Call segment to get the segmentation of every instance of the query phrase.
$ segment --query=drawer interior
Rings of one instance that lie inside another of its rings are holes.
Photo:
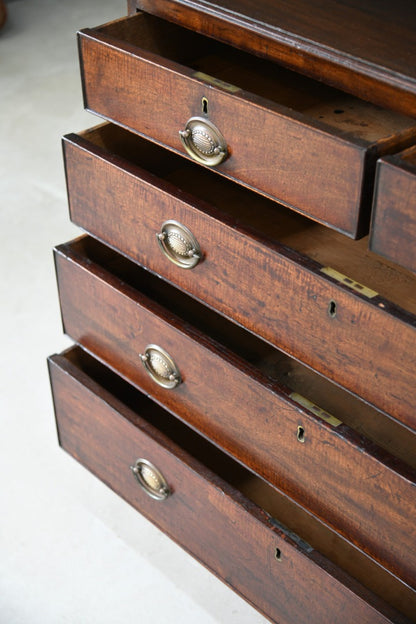
[[[412,619],[416,610],[416,597],[415,592],[345,539],[341,537],[300,505],[250,472],[179,421],[82,350],[77,347],[69,350],[63,356],[66,360],[125,405],[159,430],[180,447],[228,484],[244,494],[247,498],[266,511],[272,519],[272,523],[287,534],[300,548],[305,550],[319,563],[335,575],[339,575],[335,566],[343,570],[392,606]],[[322,560],[322,556],[326,558],[326,562]]]
[[[70,252],[73,257],[80,257],[81,262],[94,263],[101,270],[109,272],[123,283],[132,287],[149,298],[168,312],[169,316],[175,315],[180,318],[181,326],[195,329],[214,340],[224,353],[224,347],[244,361],[244,365],[255,369],[255,373],[264,377],[265,383],[273,383],[281,393],[288,395],[295,391],[332,414],[357,433],[364,436],[407,464],[416,468],[416,447],[415,436],[395,421],[345,391],[323,377],[254,336],[160,279],[144,269],[90,237],[83,237],[70,243]]]
[[[208,202],[220,210],[222,218],[226,218],[230,224],[261,236],[266,243],[287,247],[322,266],[331,268],[377,292],[384,298],[410,313],[416,314],[416,278],[412,273],[382,258],[368,250],[368,236],[358,241],[354,241],[339,233],[304,217],[241,186],[137,136],[111,124],[104,124],[82,133],[82,137],[111,155],[115,155],[146,170],[196,198],[204,205]]]
[[[327,127],[371,144],[416,128],[414,120],[398,113],[387,111],[369,103],[257,57],[174,24],[145,13],[139,13],[129,18],[119,20],[96,29],[107,36],[156,54],[188,67],[197,72],[210,76],[309,117]]]

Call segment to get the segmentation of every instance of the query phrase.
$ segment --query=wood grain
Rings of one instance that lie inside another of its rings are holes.
[[[385,453],[378,451],[343,426],[335,427],[316,417],[291,399],[288,391],[271,382],[263,374],[212,337],[206,335],[176,314],[182,294],[172,292],[169,308],[150,297],[157,297],[160,281],[130,264],[120,272],[127,262],[90,239],[85,238],[57,249],[56,258],[61,307],[65,333],[151,397],[259,474],[283,489],[408,583],[412,584],[415,576],[416,558],[413,554],[415,499],[415,472]],[[174,391],[161,388],[148,375],[139,358],[148,344],[158,344],[170,354],[179,368],[183,381]],[[300,425],[306,432],[305,443],[299,443],[296,434]],[[205,312],[195,307],[190,310],[189,318]],[[108,257],[107,261],[98,261],[97,252]],[[233,332],[232,326],[226,326],[221,333]],[[214,315],[218,327],[225,321]],[[166,296],[166,284],[162,290]]]
[[[50,357],[49,364],[60,443],[63,448],[222,579],[274,622],[293,624],[321,624],[330,620],[369,624],[393,622],[403,624],[410,621],[391,609],[329,561],[276,523],[271,517],[221,477],[222,470],[233,478],[242,470],[232,466],[226,458],[222,460],[215,449],[211,449],[191,437],[192,447],[200,459],[195,459],[174,443],[165,431],[175,431],[178,427],[168,425],[164,427],[156,406],[142,396],[136,399],[137,411],[133,411],[73,364],[73,354]],[[152,500],[139,488],[129,468],[139,456],[151,461],[165,474],[172,492],[168,499],[162,502]],[[201,455],[220,470],[216,473],[201,461]],[[183,427],[178,436],[183,442],[188,437]],[[160,422],[161,430],[151,423],[153,419]],[[275,560],[276,548],[281,560]]]
[[[400,0],[394,3],[375,0],[262,0],[254,3],[249,0],[219,0],[215,2],[182,0],[130,0],[129,11],[132,15],[138,8],[277,62],[378,104],[413,115],[416,108],[416,72],[413,60],[416,56],[414,31],[416,20],[415,3],[411,0]]]
[[[352,237],[357,237],[367,233],[376,156],[401,149],[416,140],[415,120],[389,114],[387,126],[383,111],[368,110],[359,103],[343,102],[342,95],[312,81],[302,86],[302,79],[278,67],[214,42],[145,14],[139,14],[95,30],[87,29],[78,34],[84,87],[84,104],[87,109],[124,126],[186,156],[178,135],[190,117],[201,115],[201,101],[204,96],[209,100],[209,117],[227,138],[229,156],[215,171],[285,204],[289,207]],[[374,137],[368,130],[381,113],[383,130]],[[349,108],[360,107],[361,119],[350,119]],[[225,86],[214,86],[208,74],[223,81]],[[230,92],[229,81],[236,85],[236,92]],[[309,105],[310,94],[318,91]],[[201,72],[208,77],[202,80]]]
[[[416,418],[414,408],[414,373],[416,365],[416,273],[414,194],[416,148],[391,156],[416,142],[415,3],[411,0],[258,0],[128,0],[129,18],[79,33],[84,102],[88,109],[127,128],[104,126],[63,140],[71,220],[127,258],[86,237],[56,249],[55,256],[64,330],[81,345],[49,359],[60,445],[276,624],[416,623],[416,555],[415,550]],[[229,158],[214,172],[194,164],[183,151],[177,134],[190,116],[201,115],[202,96],[208,101],[206,113],[227,137]],[[181,271],[160,253],[155,236],[164,220],[174,218],[191,229],[202,245],[203,259],[193,271]],[[174,390],[160,389],[146,374],[138,355],[152,341],[166,348],[179,365],[183,382]],[[173,493],[163,504],[149,499],[139,488],[129,468],[138,456],[148,457],[166,474]],[[352,241],[368,232],[374,183],[376,187],[371,238]],[[336,273],[323,273],[329,267],[347,276],[341,283]]]
[[[81,138],[71,134],[64,142],[71,217],[75,223],[208,305],[372,404],[415,431],[416,427],[414,404],[414,371],[416,367],[416,289],[414,280],[395,269],[372,259],[361,242],[351,241],[322,227],[318,233],[306,219],[295,218],[287,211],[274,212],[272,203],[238,191],[239,187],[218,182],[218,177],[208,172],[204,175],[195,167],[185,168],[180,178],[174,169],[181,169],[180,159],[123,132],[105,126]],[[166,219],[175,219],[190,228],[202,246],[205,259],[192,271],[180,269],[168,261],[158,249],[156,234]],[[373,289],[381,288],[385,296],[365,297],[325,275],[321,270],[323,263]],[[129,144],[127,150],[136,163],[118,155],[124,142]],[[331,319],[327,310],[331,301],[336,302],[336,316]]]
[[[393,157],[386,157],[380,160],[377,165],[376,188],[374,200],[370,245],[371,250],[399,264],[416,274],[416,148],[411,148]]]

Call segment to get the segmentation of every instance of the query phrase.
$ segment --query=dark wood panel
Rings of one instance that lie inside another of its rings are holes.
[[[71,351],[65,355],[50,357],[49,364],[60,444],[68,452],[229,585],[275,622],[291,624],[322,624],[329,617],[344,621],[346,611],[350,621],[372,624],[392,622],[403,624],[410,621],[391,609],[332,563],[283,527],[221,476],[225,474],[243,484],[248,475],[217,452],[193,438],[188,442],[199,457],[199,461],[176,445],[165,432],[178,429],[173,425],[163,426],[170,417],[160,418],[155,407],[144,396],[136,398],[137,411],[133,411],[96,382],[73,361],[77,359]],[[165,501],[153,501],[139,487],[129,469],[138,457],[146,458],[158,467],[166,477],[172,493]],[[178,435],[184,442],[188,436],[183,429]],[[216,473],[209,467],[212,462],[216,467]],[[161,422],[161,430],[152,423]]]
[[[112,274],[122,259],[113,252],[107,262],[97,263],[93,249],[107,255],[106,249],[89,239],[83,240],[59,247],[56,254],[58,280],[64,327],[67,334],[135,385],[262,476],[282,488],[409,583],[413,581],[416,565],[411,546],[414,540],[413,518],[415,510],[414,485],[415,473],[390,456],[375,449],[339,423],[335,426],[315,416],[290,398],[290,391],[273,383],[257,369],[220,343],[203,334],[177,315],[181,293],[173,294],[169,309],[148,298],[152,288],[157,290],[159,280],[132,265],[130,278],[124,270],[122,279]],[[183,381],[175,390],[160,388],[147,374],[138,355],[154,342],[166,350],[178,365]],[[217,316],[218,333],[232,332],[232,325],[221,330],[222,320]],[[301,444],[297,437],[299,426],[303,428],[305,439]],[[199,308],[191,310],[190,316],[205,314]]]
[[[201,115],[201,101],[204,96],[209,100],[209,117],[224,135],[228,145],[228,158],[215,168],[217,172],[269,196],[302,213],[352,237],[357,237],[367,233],[376,155],[403,148],[416,139],[416,128],[414,120],[377,109],[358,100],[346,101],[346,95],[312,81],[302,84],[302,78],[278,67],[242,53],[203,37],[197,40],[193,34],[144,13],[97,29],[80,32],[80,50],[86,108],[185,155],[179,136],[189,117]]]
[[[396,156],[386,157],[378,162],[377,168],[376,187],[373,209],[372,226],[370,238],[370,249],[401,265],[416,274],[416,148],[412,148]]]
[[[84,97],[87,108],[153,141],[153,148],[134,157],[134,141],[147,142],[131,133],[125,153],[114,148],[105,131],[90,138],[66,137],[65,150],[71,218],[96,237],[152,271],[152,275],[93,242],[80,241],[59,248],[56,254],[64,327],[83,346],[49,359],[61,445],[275,623],[416,622],[415,487],[415,421],[414,398],[416,291],[412,274],[364,250],[369,241],[350,241],[368,231],[376,161],[380,155],[370,249],[416,273],[414,195],[416,150],[385,157],[415,143],[415,122],[391,111],[416,117],[416,4],[411,0],[258,0],[127,0],[132,18],[80,33]],[[207,98],[209,115],[229,141],[228,160],[213,173],[192,164],[182,152],[177,133],[189,116],[200,114],[202,97]],[[203,245],[203,260],[194,271],[181,271],[159,253],[154,235],[169,217],[189,226]],[[174,392],[160,389],[146,377],[137,354],[152,340],[171,351],[180,364],[183,382]],[[173,495],[163,504],[150,501],[139,489],[128,467],[145,452],[168,473]],[[87,350],[142,390],[144,395],[88,356]],[[332,88],[333,86],[391,110],[383,110]],[[171,159],[188,163],[178,169]],[[223,314],[222,319],[198,301]],[[273,485],[248,472],[245,465]],[[171,283],[194,298],[176,292]],[[149,14],[134,16],[138,8]]]
[[[416,12],[413,0],[394,2],[375,0],[262,0],[254,3],[249,0],[228,0],[196,2],[187,0],[130,0],[129,5],[131,14],[138,8],[160,16],[278,62],[376,103],[413,115],[416,108],[416,74],[414,60],[416,53],[414,31],[416,24]]]
[[[64,142],[71,215],[74,222],[189,293],[392,416],[409,427],[416,429],[416,417],[414,407],[414,371],[416,367],[416,294],[415,281],[370,257],[364,244],[348,240],[322,227],[320,237],[310,223],[286,211],[274,212],[273,205],[255,195],[242,192],[237,185],[219,184],[219,178],[208,172],[204,175],[191,166],[179,175],[182,160],[116,128],[104,127],[86,134],[85,139],[72,135]],[[176,219],[191,229],[203,248],[204,261],[191,271],[175,267],[161,254],[156,241],[156,234],[166,219]],[[321,272],[324,264],[375,290],[380,288],[384,295],[367,297]],[[135,165],[125,157],[117,157],[123,144],[128,144],[127,153],[139,163]],[[333,317],[327,314],[332,301],[336,311]],[[253,270],[257,277],[253,282]]]

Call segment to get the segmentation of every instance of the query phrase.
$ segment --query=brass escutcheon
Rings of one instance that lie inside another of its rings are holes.
[[[182,268],[189,269],[195,267],[202,258],[202,254],[199,243],[190,230],[175,220],[170,220],[163,223],[160,232],[155,234],[160,248],[167,258],[176,265]]]
[[[181,141],[187,152],[193,159],[202,164],[213,166],[220,164],[227,156],[227,144],[222,134],[219,130],[212,122],[205,118],[199,117],[192,117],[187,122],[184,130],[179,131]]]
[[[177,387],[181,382],[181,376],[179,370],[171,356],[163,349],[157,345],[151,344],[146,347],[144,354],[140,354],[140,358],[149,376],[159,385],[165,388],[171,389]]]
[[[141,488],[152,498],[159,501],[164,500],[172,493],[163,475],[152,463],[145,459],[139,458],[130,468]]]

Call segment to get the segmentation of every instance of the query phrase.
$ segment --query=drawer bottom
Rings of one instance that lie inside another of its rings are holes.
[[[64,449],[189,552],[272,621],[282,624],[322,624],[326,622],[371,624],[391,622],[402,623],[414,621],[416,606],[415,592],[296,503],[261,480],[176,419],[77,347],[48,358],[60,444]]]

